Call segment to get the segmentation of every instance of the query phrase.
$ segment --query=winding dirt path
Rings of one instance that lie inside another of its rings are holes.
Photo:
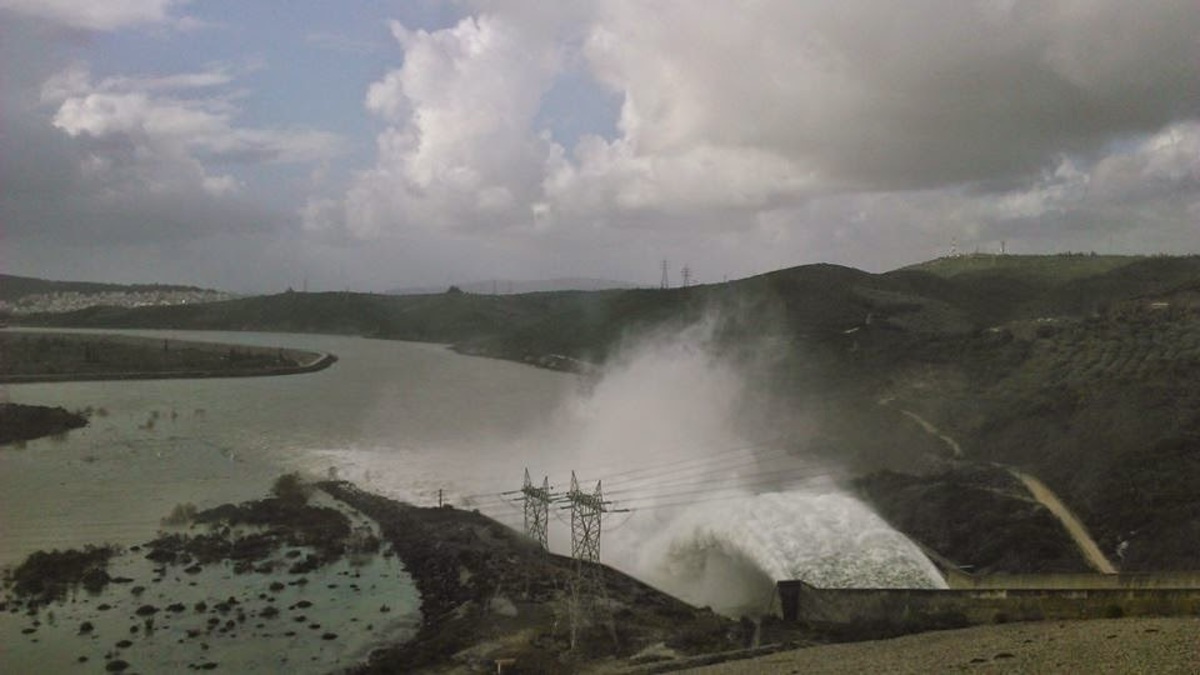
[[[1047,508],[1060,522],[1067,531],[1088,564],[1100,573],[1115,574],[1119,571],[1102,552],[1083,523],[1057,496],[1052,490],[1036,477],[1011,467],[1005,467],[1013,476],[1020,480],[1035,500]],[[916,422],[928,433],[942,440],[953,452],[956,458],[963,458],[964,454],[961,447],[957,441],[941,432],[937,427],[914,412],[897,408],[903,414]],[[888,398],[879,401],[880,405],[889,405],[892,399]]]
[[[1036,500],[1047,508],[1056,516],[1066,529],[1089,564],[1100,573],[1115,574],[1119,571],[1103,554],[1085,526],[1071,510],[1058,498],[1056,494],[1036,477],[1013,468],[1008,468],[1009,472],[1023,483]]]

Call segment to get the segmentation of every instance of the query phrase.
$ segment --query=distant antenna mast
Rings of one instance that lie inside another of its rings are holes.
[[[660,289],[669,289],[669,267],[667,259],[663,259],[661,263],[661,274]]]
[[[1001,256],[1006,255],[1006,241],[1002,240],[1001,243]]]
[[[958,257],[958,248],[957,239],[956,237],[952,239],[950,254],[951,257]]]
[[[690,285],[691,277],[691,271],[689,267],[685,264],[681,271],[682,282],[682,286],[686,288]]]

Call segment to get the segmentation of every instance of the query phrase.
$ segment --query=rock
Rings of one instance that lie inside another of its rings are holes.
[[[501,595],[497,595],[490,600],[488,607],[490,612],[503,616],[514,618],[518,616],[518,611],[514,603],[508,597]]]

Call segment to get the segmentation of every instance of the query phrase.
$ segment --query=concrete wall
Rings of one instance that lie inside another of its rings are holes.
[[[785,620],[798,620],[816,623],[847,624],[882,622],[895,624],[942,622],[960,625],[1029,620],[1098,618],[1118,616],[1183,616],[1200,615],[1200,588],[1157,588],[1153,587],[1052,589],[1048,588],[932,590],[916,589],[818,589],[799,581],[785,581],[777,583]]]
[[[1168,589],[1200,589],[1200,572],[1156,572],[1152,573],[1127,573],[1113,574],[1081,573],[989,575],[975,576],[964,574],[945,574],[950,589],[1132,589],[1145,588]]]

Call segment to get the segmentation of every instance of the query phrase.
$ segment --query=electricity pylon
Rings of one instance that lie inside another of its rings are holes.
[[[524,524],[525,534],[536,542],[544,549],[548,550],[548,506],[552,499],[548,480],[545,476],[541,488],[533,486],[527,467],[524,473],[524,482],[521,492],[523,496],[524,510]]]
[[[590,494],[581,491],[574,471],[572,471],[570,491],[564,497],[571,503],[567,508],[571,509],[572,557],[582,561],[599,562],[600,556],[600,542],[602,517],[608,503],[603,500],[601,482],[598,481],[594,493]]]

